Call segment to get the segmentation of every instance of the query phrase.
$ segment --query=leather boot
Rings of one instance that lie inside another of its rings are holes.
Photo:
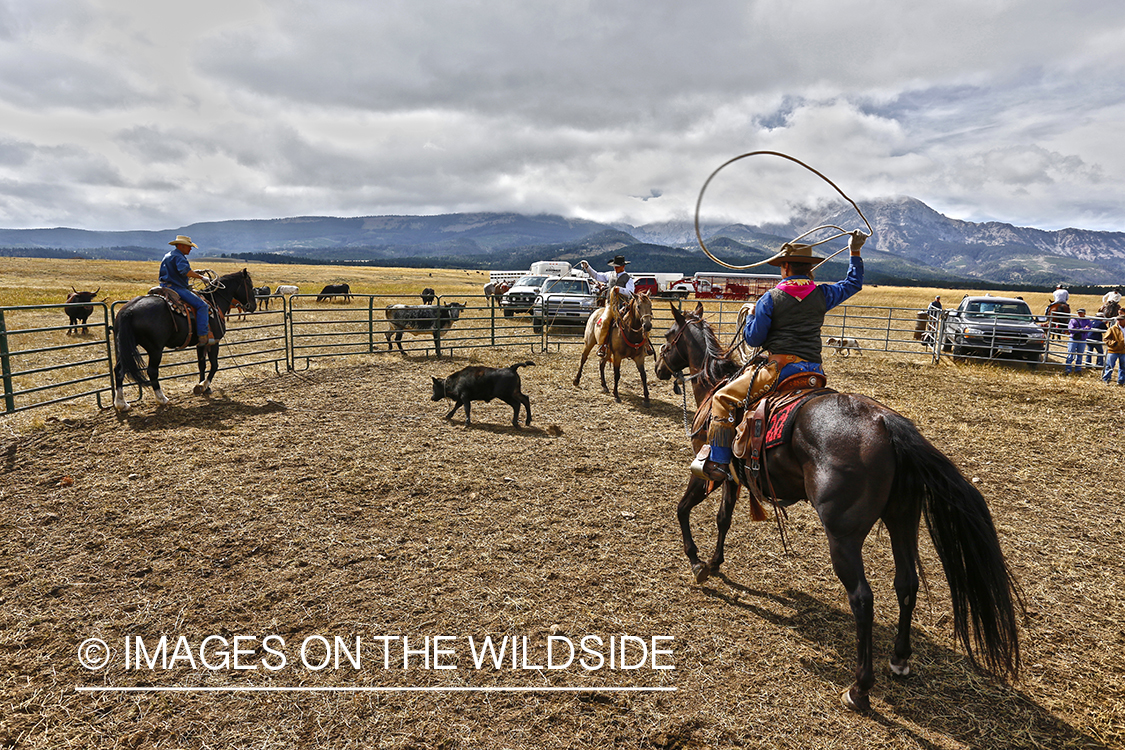
[[[719,483],[730,481],[734,479],[728,470],[729,464],[722,463],[714,461],[699,454],[689,467],[693,475]]]

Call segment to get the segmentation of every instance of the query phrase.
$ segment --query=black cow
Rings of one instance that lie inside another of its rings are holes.
[[[527,411],[525,424],[530,425],[532,418],[529,398],[521,392],[521,381],[517,371],[519,367],[535,365],[530,360],[503,368],[491,368],[480,366],[469,366],[444,379],[432,378],[433,384],[432,401],[439,401],[443,398],[449,398],[455,401],[454,407],[444,418],[450,420],[459,407],[464,406],[466,425],[471,425],[470,402],[475,401],[490,402],[493,398],[502,400],[514,408],[512,425],[519,428],[519,411],[521,402]]]
[[[421,291],[421,300],[424,305],[433,305],[436,299],[436,293],[434,289],[426,287]]]
[[[65,312],[69,319],[69,327],[66,335],[79,335],[78,326],[80,322],[82,326],[81,334],[88,334],[87,320],[93,312],[93,306],[88,304],[94,300],[100,291],[100,286],[95,292],[83,291],[76,291],[72,285],[72,293],[67,294]]]
[[[253,292],[258,301],[258,310],[268,310],[271,292],[270,286],[254,287]]]
[[[385,310],[385,317],[391,324],[391,328],[385,332],[389,350],[393,350],[395,344],[405,353],[401,343],[403,333],[408,332],[414,335],[420,335],[431,331],[434,340],[436,356],[440,357],[440,331],[448,329],[458,318],[464,306],[462,303],[454,302],[442,305],[388,305]],[[396,339],[392,345],[391,339],[393,335]]]
[[[331,300],[338,296],[342,296],[345,302],[350,301],[351,298],[350,287],[348,283],[332,285],[326,285],[316,299],[318,302]]]

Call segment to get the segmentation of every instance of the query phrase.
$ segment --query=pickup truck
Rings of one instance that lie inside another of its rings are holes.
[[[1036,362],[1042,360],[1046,347],[1045,335],[1026,302],[1020,299],[990,296],[966,296],[955,310],[948,311],[942,330],[942,347],[956,356],[1011,357]]]
[[[524,313],[529,312],[543,284],[550,278],[559,278],[544,274],[528,274],[513,282],[509,290],[500,297],[500,306],[505,316],[510,317],[517,313]]]
[[[598,287],[594,280],[575,277],[554,277],[547,277],[531,307],[533,330],[537,333],[541,333],[545,324],[549,327],[558,325],[585,326],[590,314],[600,307],[597,297]]]

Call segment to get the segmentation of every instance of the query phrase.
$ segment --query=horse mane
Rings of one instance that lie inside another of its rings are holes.
[[[713,385],[722,382],[739,370],[741,366],[731,358],[719,341],[718,336],[708,321],[704,318],[688,314],[688,319],[692,321],[698,321],[702,332],[705,351],[703,377]]]

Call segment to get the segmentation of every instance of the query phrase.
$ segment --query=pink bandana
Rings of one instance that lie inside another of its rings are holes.
[[[814,282],[810,279],[802,277],[793,277],[784,280],[777,285],[777,289],[799,300],[803,300],[816,288]]]

